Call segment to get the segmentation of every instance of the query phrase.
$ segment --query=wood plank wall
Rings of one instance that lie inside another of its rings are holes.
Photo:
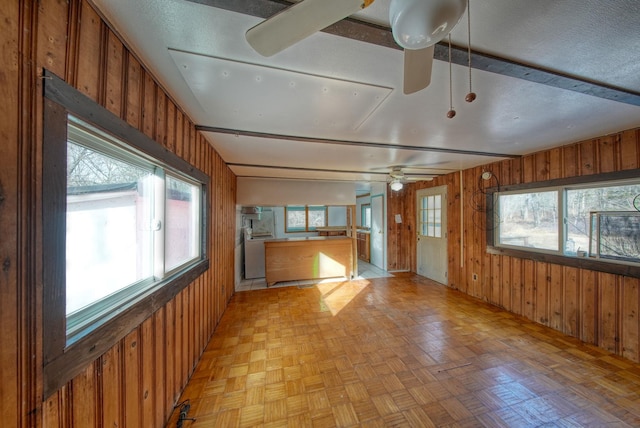
[[[0,94],[5,102],[0,104],[0,237],[0,400],[2,425],[14,427],[61,427],[65,426],[146,427],[163,426],[221,316],[234,290],[234,237],[236,178],[188,118],[175,104],[116,35],[100,18],[86,0],[5,1],[0,11],[3,29],[0,35]],[[210,269],[187,287],[164,307],[128,334],[75,378],[44,402],[42,395],[41,301],[42,281],[41,219],[42,107],[42,67],[50,70],[106,108],[211,176],[209,247]]]
[[[415,217],[416,214],[411,212],[409,204],[415,207],[414,202],[408,197],[409,193],[414,194],[412,188],[405,186],[399,191],[393,191],[387,186],[387,202],[386,206],[387,224],[386,230],[387,238],[387,270],[392,271],[409,271],[415,263],[414,259],[416,251],[412,249],[410,240],[412,235],[415,235],[415,219],[409,219],[407,216]],[[396,217],[397,213],[401,215],[400,223],[396,222]]]
[[[640,279],[500,255],[491,255],[486,252],[486,224],[484,186],[496,186],[496,178],[502,186],[640,168],[640,129],[633,129],[528,155],[518,159],[507,160],[439,177],[433,181],[407,185],[400,195],[388,199],[388,215],[403,212],[407,222],[401,226],[389,224],[389,270],[403,263],[392,255],[401,251],[393,245],[408,245],[410,254],[404,266],[416,273],[416,238],[415,231],[416,189],[446,185],[448,194],[448,258],[449,286],[539,323],[637,362],[640,361]],[[479,179],[483,171],[491,171],[496,177],[487,184]],[[463,214],[461,227],[461,206]]]

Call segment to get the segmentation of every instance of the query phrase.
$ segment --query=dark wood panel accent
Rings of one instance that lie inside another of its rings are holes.
[[[620,337],[621,355],[634,361],[640,361],[640,320],[638,312],[638,307],[640,307],[640,279],[634,278],[623,278],[622,282],[620,299],[622,308],[620,312],[621,324],[621,332]]]
[[[21,384],[26,380],[19,369],[21,364],[26,343],[19,331],[23,326],[21,319],[26,315],[20,302],[26,294],[20,287],[20,262],[21,255],[17,250],[26,231],[20,223],[20,215],[24,214],[20,199],[20,190],[24,188],[21,182],[22,144],[26,142],[22,133],[21,124],[25,121],[18,114],[21,108],[30,108],[27,99],[24,106],[21,102],[23,83],[21,79],[22,64],[18,60],[22,44],[11,39],[22,33],[21,26],[25,25],[20,18],[20,8],[16,1],[0,7],[0,19],[3,24],[3,30],[0,34],[0,59],[3,68],[0,86],[0,95],[4,101],[0,107],[0,134],[3,140],[0,174],[0,261],[0,323],[0,344],[0,363],[3,367],[0,371],[0,383],[2,387],[2,414],[3,424],[16,427],[25,426],[23,412]]]
[[[43,165],[43,179],[55,191],[43,192],[42,198],[43,210],[43,223],[49,226],[43,229],[43,243],[63,242],[66,238],[66,166],[67,112],[64,107],[50,100],[46,100],[47,108],[45,109],[44,128],[48,131],[44,134],[43,149],[43,156],[48,160]],[[44,249],[50,262],[44,264],[43,277],[45,281],[44,288],[44,300],[49,304],[49,310],[43,312],[43,323],[51,328],[48,332],[49,340],[45,342],[44,355],[45,365],[64,351],[66,343],[66,325],[64,321],[66,314],[66,306],[65,295],[60,293],[56,284],[65,283],[66,279],[66,254],[53,247]]]
[[[76,86],[80,91],[96,102],[101,102],[100,96],[103,91],[102,86],[103,73],[101,72],[102,68],[94,64],[100,64],[104,57],[103,51],[104,47],[104,42],[103,37],[106,33],[102,28],[103,24],[96,12],[86,3],[82,1],[81,5],[80,18],[81,22],[78,52],[78,58]]]

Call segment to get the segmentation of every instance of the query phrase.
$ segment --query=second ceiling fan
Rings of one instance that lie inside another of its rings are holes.
[[[389,11],[389,19],[394,39],[404,50],[404,76],[403,93],[409,94],[419,91],[427,87],[431,80],[431,71],[435,44],[447,36],[460,19],[466,10],[467,0],[391,0]],[[317,32],[371,5],[374,0],[302,0],[248,30],[246,34],[246,39],[253,49],[264,56],[271,56]]]

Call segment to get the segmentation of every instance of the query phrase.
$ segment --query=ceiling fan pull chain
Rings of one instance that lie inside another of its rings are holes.
[[[447,113],[447,117],[451,119],[451,118],[455,117],[456,113],[456,112],[453,107],[452,100],[453,99],[452,94],[452,51],[451,40],[451,36],[450,32],[448,36],[449,52],[449,93],[450,105],[450,109]]]
[[[469,103],[473,102],[476,98],[476,94],[472,90],[472,81],[471,58],[471,30],[470,21],[471,23],[470,14],[470,0],[467,0],[468,34],[468,58],[469,80],[469,93],[465,97],[465,101],[469,102]]]

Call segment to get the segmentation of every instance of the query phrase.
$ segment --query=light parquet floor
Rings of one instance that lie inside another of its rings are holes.
[[[608,353],[412,274],[402,273],[394,277],[236,292],[179,401],[189,399],[192,406],[189,415],[197,420],[184,422],[184,427],[349,427],[353,426],[476,427],[627,427],[640,426],[640,365]],[[168,425],[176,427],[177,410]]]

